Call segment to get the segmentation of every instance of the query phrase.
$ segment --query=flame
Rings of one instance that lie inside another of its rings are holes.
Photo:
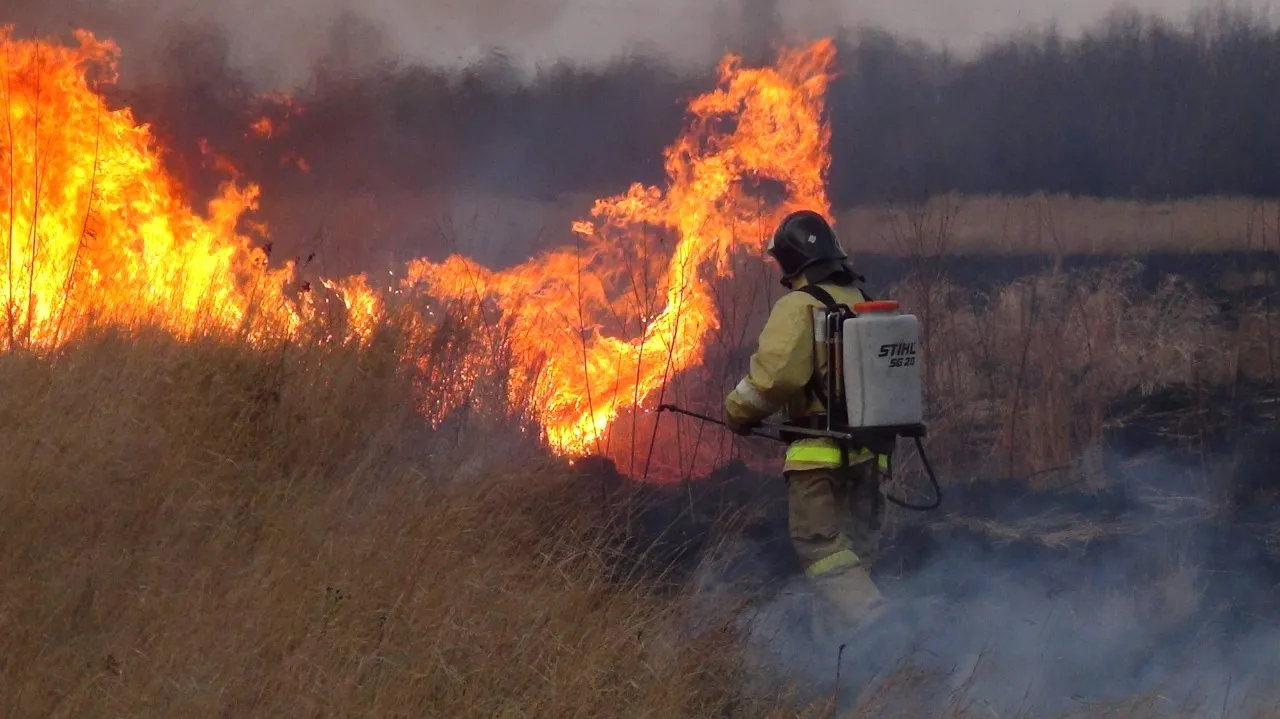
[[[366,341],[374,332],[384,312],[384,301],[382,295],[371,287],[365,274],[342,279],[343,280],[321,280],[322,284],[336,294],[346,310],[348,329],[348,339],[360,342]]]
[[[4,345],[52,346],[87,321],[122,323],[154,321],[180,336],[206,326],[237,327],[255,313],[265,313],[287,330],[297,323],[285,306],[283,291],[292,268],[267,270],[265,254],[236,229],[243,215],[257,208],[258,187],[226,183],[203,217],[191,211],[163,167],[148,127],[138,125],[128,109],[109,110],[89,82],[91,72],[114,82],[118,47],[77,31],[78,48],[11,39],[12,27],[0,28],[0,111],[7,115],[0,142],[0,270],[0,327]]]
[[[253,134],[260,139],[269,139],[273,137],[275,131],[275,127],[270,117],[264,116],[250,124],[250,128]]]
[[[285,132],[288,128],[291,119],[302,115],[306,111],[304,107],[296,103],[292,97],[276,92],[268,92],[255,95],[258,103],[264,107],[264,113],[248,125],[252,135],[260,139],[271,139]]]
[[[571,228],[580,238],[576,247],[553,250],[503,272],[492,272],[456,255],[439,264],[419,260],[410,265],[408,283],[424,282],[434,295],[445,297],[492,296],[521,329],[514,346],[521,357],[543,363],[542,381],[550,390],[539,417],[553,446],[571,455],[591,450],[622,410],[637,407],[657,393],[671,376],[702,362],[708,333],[720,326],[707,279],[731,274],[731,254],[739,248],[758,249],[782,214],[801,207],[829,212],[824,184],[829,164],[829,129],[821,118],[835,45],[824,39],[804,49],[785,51],[774,68],[746,69],[737,56],[728,56],[719,67],[720,87],[691,102],[692,123],[665,155],[666,189],[635,184],[625,194],[597,201],[591,212],[594,220],[578,220]],[[750,180],[769,179],[785,190],[785,201],[772,205],[747,191]],[[651,228],[660,228],[676,237],[675,250],[665,259]],[[635,323],[618,322],[618,316],[637,318]],[[513,392],[528,393],[529,387],[515,386]],[[632,324],[633,336],[620,336]]]
[[[592,452],[622,412],[643,406],[677,374],[703,362],[708,335],[720,326],[709,282],[732,274],[732,256],[740,250],[756,251],[782,214],[801,207],[827,212],[828,128],[821,117],[835,46],[824,40],[782,53],[774,67],[746,69],[735,55],[721,62],[718,88],[691,101],[689,125],[665,154],[666,187],[635,185],[621,195],[597,200],[590,217],[571,224],[572,242],[503,271],[492,271],[462,256],[409,262],[398,287],[382,288],[363,275],[320,282],[346,309],[346,340],[368,341],[386,312],[391,295],[426,295],[437,300],[482,300],[498,309],[513,332],[503,340],[515,355],[508,390],[512,399],[536,398],[534,411],[551,447],[567,455]],[[209,328],[244,328],[252,318],[256,332],[294,332],[316,311],[310,304],[290,299],[295,265],[271,269],[266,252],[239,230],[257,206],[258,187],[240,182],[233,165],[206,146],[204,150],[230,177],[203,216],[188,207],[162,165],[152,133],[126,109],[108,109],[90,81],[114,82],[118,47],[81,30],[75,47],[12,39],[12,27],[0,28],[0,111],[7,119],[0,135],[0,284],[4,346],[54,347],[91,322],[157,322],[179,336]],[[465,395],[484,370],[485,357],[466,357],[461,362],[423,367],[424,375]],[[281,121],[264,115],[249,127],[259,138],[279,134]],[[771,203],[751,190],[762,179],[776,184],[784,199]],[[274,101],[288,117],[301,111],[287,99]],[[437,420],[449,407],[423,410]],[[417,321],[429,327],[434,318],[429,311]]]

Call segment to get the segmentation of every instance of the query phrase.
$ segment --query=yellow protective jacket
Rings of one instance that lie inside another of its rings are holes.
[[[759,336],[757,349],[750,359],[749,371],[728,395],[725,402],[726,417],[732,423],[753,423],[779,413],[784,421],[796,421],[822,412],[822,404],[807,392],[805,386],[814,372],[814,362],[818,362],[819,377],[825,380],[826,364],[815,339],[815,310],[825,309],[824,305],[807,293],[798,291],[805,283],[800,277],[793,290],[778,300]],[[788,444],[783,472],[840,467],[841,462],[840,449],[834,440],[819,438],[803,438]],[[818,286],[826,290],[837,302],[852,306],[866,299],[857,287],[818,282]],[[849,462],[855,464],[872,459],[872,452],[858,448],[851,448]]]

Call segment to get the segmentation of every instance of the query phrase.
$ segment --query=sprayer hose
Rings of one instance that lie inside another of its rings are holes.
[[[915,505],[901,500],[886,492],[886,498],[892,503],[902,508],[914,511],[930,511],[939,507],[942,500],[942,493],[934,472],[925,452],[920,437],[915,437],[914,442],[935,494],[935,499],[931,505]]]

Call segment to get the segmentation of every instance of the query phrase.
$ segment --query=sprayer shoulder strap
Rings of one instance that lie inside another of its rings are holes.
[[[800,288],[799,291],[806,293],[824,305],[829,312],[840,312],[840,305],[828,291],[816,285],[811,284]],[[805,386],[809,394],[819,402],[825,412],[830,410],[826,405],[825,392],[822,379],[818,374],[815,360],[814,372],[809,378]]]
[[[823,304],[830,311],[835,312],[846,306],[839,304],[828,291],[817,285],[807,285],[797,290],[808,294]],[[873,297],[862,287],[857,287],[858,290],[866,301],[873,301]]]
[[[854,315],[852,308],[836,301],[834,297],[825,289],[815,284],[809,284],[797,290],[809,295],[824,305],[829,313],[835,313],[844,316],[847,312],[849,317]],[[805,385],[806,391],[828,412],[832,411],[826,404],[823,378],[818,375],[816,361],[815,370]],[[865,300],[872,301],[871,295],[859,286],[859,291]]]
[[[798,290],[811,296],[823,304],[830,311],[837,311],[839,305],[829,292],[817,285],[807,285]]]

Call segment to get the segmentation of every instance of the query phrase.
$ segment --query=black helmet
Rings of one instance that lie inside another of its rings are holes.
[[[821,214],[810,210],[800,210],[790,214],[781,221],[769,242],[767,251],[778,263],[783,274],[782,284],[788,287],[795,278],[807,270],[824,267],[833,272],[843,270],[851,272],[847,264],[848,256],[841,246],[839,240],[831,226]],[[811,276],[810,281],[819,281]]]

